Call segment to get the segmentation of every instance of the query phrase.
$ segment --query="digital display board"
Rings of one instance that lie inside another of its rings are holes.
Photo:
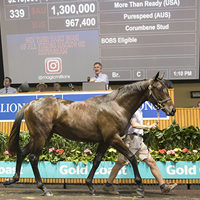
[[[98,61],[102,63],[103,67],[103,73],[107,74],[110,81],[136,81],[151,78],[159,71],[165,74],[165,78],[171,80],[199,80],[199,6],[200,2],[197,0],[136,0],[134,1],[94,0],[3,0],[0,1],[1,17],[1,34],[5,75],[11,77],[14,83],[20,83],[27,80],[29,83],[48,82],[80,82],[87,81],[87,76],[94,77],[93,66],[94,62]]]

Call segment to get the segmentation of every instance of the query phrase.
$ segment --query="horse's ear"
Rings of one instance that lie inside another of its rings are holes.
[[[161,80],[162,80],[165,74],[164,72],[159,78]]]
[[[156,81],[157,80],[159,76],[159,72],[153,77],[153,81]]]

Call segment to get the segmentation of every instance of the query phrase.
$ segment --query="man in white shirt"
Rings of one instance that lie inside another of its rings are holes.
[[[108,80],[108,76],[106,74],[102,74],[102,64],[99,62],[95,62],[94,64],[94,68],[93,68],[95,75],[95,77],[92,77],[90,80],[90,82],[105,82],[106,84],[106,89],[108,90],[109,81]]]
[[[151,156],[146,145],[144,144],[143,139],[143,129],[155,129],[157,125],[158,124],[154,123],[150,125],[143,125],[143,117],[141,109],[138,109],[134,114],[130,121],[130,125],[126,133],[125,143],[129,150],[141,160],[139,161],[144,161],[150,168],[151,172],[158,182],[161,190],[162,194],[166,194],[176,187],[177,185],[176,183],[172,184],[165,184],[162,178],[160,171],[157,166],[155,161]],[[111,194],[119,194],[119,192],[114,190],[115,189],[112,184],[119,171],[124,165],[127,161],[128,161],[126,157],[121,154],[120,153],[118,160],[112,170],[107,182],[103,187],[103,190]]]
[[[10,86],[12,82],[11,78],[7,77],[5,77],[4,80],[4,88],[0,90],[0,93],[17,93],[17,90],[15,88],[11,87]]]

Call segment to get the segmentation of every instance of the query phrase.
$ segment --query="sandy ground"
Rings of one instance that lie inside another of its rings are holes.
[[[97,196],[90,196],[88,188],[84,185],[67,185],[65,190],[62,185],[46,185],[48,189],[50,189],[53,193],[53,197],[47,197],[43,196],[43,192],[41,190],[37,189],[36,184],[15,184],[5,189],[1,183],[0,188],[0,200],[18,200],[33,199],[38,200],[42,199],[62,200],[101,200],[118,200],[116,199],[125,200],[130,200],[141,199],[141,197],[138,197],[135,191],[136,186],[132,185],[116,185],[115,188],[121,193],[118,195],[110,195],[105,193],[102,189],[102,185],[94,185],[95,188],[98,194]],[[144,199],[147,200],[169,199],[178,200],[200,199],[200,185],[191,185],[191,189],[187,189],[187,185],[179,185],[172,191],[167,195],[162,195],[157,185],[151,186],[145,185],[145,195]]]

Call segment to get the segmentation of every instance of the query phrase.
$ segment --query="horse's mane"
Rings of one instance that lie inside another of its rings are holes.
[[[142,91],[146,89],[149,83],[148,81],[139,81],[141,82],[131,83],[133,84],[124,85],[120,87],[116,90],[115,91],[105,95],[96,96],[100,101],[104,101],[105,102],[114,100],[118,97],[120,97],[124,95],[124,94],[131,93],[134,91]]]

